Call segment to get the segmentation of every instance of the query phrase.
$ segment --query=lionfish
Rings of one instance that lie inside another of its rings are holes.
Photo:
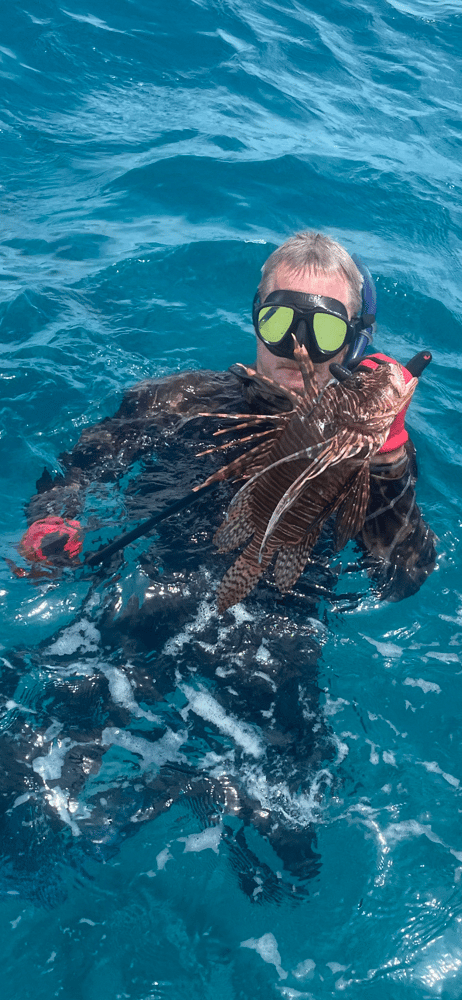
[[[364,524],[370,489],[369,468],[371,459],[384,444],[394,418],[410,401],[418,380],[414,377],[406,384],[399,364],[382,363],[374,370],[354,373],[346,382],[329,383],[321,392],[317,389],[313,365],[305,348],[297,345],[293,351],[302,373],[304,392],[292,391],[242,365],[236,366],[247,376],[285,393],[293,408],[277,415],[259,414],[238,414],[230,418],[238,421],[235,430],[251,429],[251,435],[211,448],[201,454],[213,453],[250,440],[252,447],[208,478],[202,487],[222,479],[246,480],[231,502],[224,521],[215,534],[214,541],[220,552],[228,552],[248,542],[246,547],[224,575],[217,592],[218,608],[220,613],[242,600],[252,590],[275,556],[274,581],[283,594],[291,589],[302,572],[327,518],[335,514],[335,539],[338,550],[358,534]],[[225,418],[230,414],[202,414]],[[224,434],[229,428],[214,433]]]

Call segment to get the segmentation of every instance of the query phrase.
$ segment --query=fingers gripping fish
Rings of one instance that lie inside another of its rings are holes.
[[[410,400],[417,384],[417,377],[406,383],[399,364],[382,364],[373,371],[355,373],[347,382],[330,384],[318,393],[313,366],[305,347],[297,345],[294,353],[302,372],[304,389],[302,393],[284,389],[294,409],[276,416],[244,414],[236,415],[238,429],[253,431],[245,438],[230,441],[209,451],[225,450],[245,440],[253,442],[251,448],[210,477],[203,485],[224,479],[246,480],[231,503],[224,521],[213,538],[220,552],[227,552],[248,542],[219,585],[217,597],[220,612],[243,599],[253,588],[275,556],[274,579],[281,592],[289,591],[300,575],[327,518],[335,513],[336,544],[339,549],[360,531],[364,523],[369,496],[369,461],[383,446],[394,418]],[[265,382],[281,392],[281,386],[243,366],[239,366],[247,376]]]

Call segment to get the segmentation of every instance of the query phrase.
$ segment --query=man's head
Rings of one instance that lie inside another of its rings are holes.
[[[361,293],[363,278],[351,257],[340,244],[326,236],[313,232],[303,232],[291,237],[269,257],[263,268],[259,291],[261,304],[273,292],[282,290],[320,296],[336,300],[345,307],[349,321],[361,310],[362,297]],[[259,338],[257,344],[257,370],[289,388],[302,389],[302,378],[295,359],[275,356]],[[314,366],[319,387],[326,385],[330,378],[329,366],[333,358]],[[334,360],[340,364],[348,350],[348,344],[339,351]]]

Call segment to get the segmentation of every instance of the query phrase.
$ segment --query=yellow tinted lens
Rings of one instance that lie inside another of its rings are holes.
[[[343,346],[347,332],[347,325],[345,321],[335,316],[325,313],[315,313],[313,317],[313,329],[318,346],[321,350],[330,351],[334,351],[338,350]]]
[[[287,332],[293,320],[294,313],[292,308],[281,306],[268,306],[259,309],[258,318],[258,326],[259,332],[262,338],[269,343],[279,343]]]

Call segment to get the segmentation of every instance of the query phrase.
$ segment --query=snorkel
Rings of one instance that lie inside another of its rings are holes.
[[[373,336],[375,330],[376,306],[377,297],[375,284],[369,269],[357,254],[352,254],[352,259],[363,277],[362,294],[362,307],[359,315],[363,320],[365,325],[351,344],[343,363],[342,367],[351,371],[356,367],[359,361],[372,342]]]

